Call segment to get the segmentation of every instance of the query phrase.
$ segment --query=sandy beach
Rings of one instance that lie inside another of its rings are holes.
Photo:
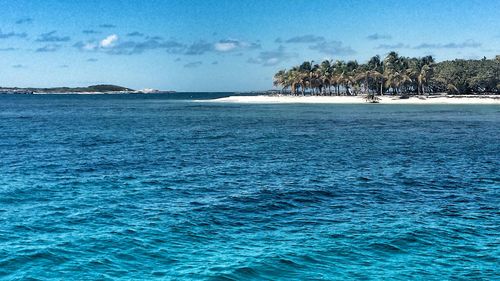
[[[363,96],[305,96],[269,95],[260,95],[256,96],[233,96],[211,100],[211,102],[240,103],[247,103],[264,104],[269,103],[275,104],[280,103],[287,104],[294,103],[317,104],[369,104],[364,98]],[[500,105],[500,96],[428,96],[412,97],[405,99],[400,99],[399,97],[389,96],[381,96],[378,104],[491,104]]]

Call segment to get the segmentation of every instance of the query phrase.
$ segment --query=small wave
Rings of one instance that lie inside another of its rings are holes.
[[[254,269],[251,267],[242,267],[235,270],[234,271],[234,275],[235,275],[239,278],[254,278],[259,276],[258,272]]]
[[[376,242],[376,243],[369,244],[370,248],[380,251],[391,253],[403,253],[404,251],[398,247],[389,243],[380,243]]]

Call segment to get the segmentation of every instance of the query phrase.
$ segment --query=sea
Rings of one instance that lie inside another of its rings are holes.
[[[140,95],[0,95],[0,280],[500,280],[500,105],[273,104],[245,104],[217,102],[212,99],[228,96],[235,93],[177,93]]]

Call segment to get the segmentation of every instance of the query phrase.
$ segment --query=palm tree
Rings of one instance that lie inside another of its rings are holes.
[[[416,89],[417,94],[425,93],[425,87],[429,82],[431,78],[433,71],[433,64],[434,60],[431,56],[427,56],[422,58],[413,58],[409,60],[408,67],[406,72],[411,79],[412,79],[414,90]]]
[[[385,76],[385,86],[389,88],[392,88],[395,94],[398,95],[400,91],[400,89],[405,83],[410,82],[412,81],[410,77],[406,74],[398,71],[394,71]]]
[[[386,88],[392,88],[393,93],[397,95],[400,88],[402,86],[407,82],[411,82],[411,79],[409,75],[407,75],[407,68],[408,62],[406,59],[402,58],[395,52],[390,52],[385,58],[383,63],[384,67],[384,72],[383,72],[385,83]]]
[[[300,87],[300,89],[303,96],[305,92],[305,72],[301,71],[299,67],[294,67],[290,70],[289,75],[289,79],[291,86],[292,90],[292,94],[297,94],[297,87]]]
[[[427,56],[420,59],[420,63],[421,67],[419,74],[417,78],[418,83],[421,89],[421,93],[425,95],[425,87],[430,81],[433,75],[434,70],[433,65],[434,67],[434,58],[431,56]]]
[[[338,79],[339,86],[341,85],[343,86],[345,90],[344,94],[347,94],[350,82],[351,82],[350,78],[352,78],[346,73],[348,72],[344,70],[338,77],[337,79]]]
[[[370,94],[369,89],[370,82],[374,82],[376,86],[377,84],[378,86],[378,81],[382,80],[383,76],[382,74],[375,70],[364,70],[366,71],[362,71],[356,75],[355,79],[358,83],[362,83],[364,86],[365,99],[370,102],[377,102],[378,100],[375,95],[376,91],[376,90]]]
[[[324,60],[320,65],[318,69],[317,70],[317,75],[321,83],[321,91],[320,89],[321,93],[324,88],[326,93],[326,89],[328,89],[328,94],[331,94],[330,88],[331,86],[331,80],[330,82],[331,76],[332,67],[331,65],[331,61],[327,60]]]
[[[385,91],[391,91],[393,95],[410,93],[425,94],[432,92],[446,91],[452,93],[500,93],[500,55],[492,59],[472,60],[462,60],[446,61],[435,64],[432,56],[418,58],[402,57],[395,52],[391,52],[382,60],[378,55],[371,58],[367,63],[360,65],[355,61],[335,61],[326,60],[317,65],[311,61],[307,61],[289,70],[280,70],[274,75],[273,84],[285,92],[289,89],[294,96],[299,90],[303,96],[306,92],[323,95],[336,93],[337,95],[344,94],[349,95],[358,93],[359,89],[363,89],[363,93],[369,95],[379,93],[383,95]],[[335,87],[333,92],[331,86]]]
[[[333,68],[330,79],[336,89],[336,94],[340,96],[340,87],[344,81],[343,82],[344,78],[343,75],[342,75],[344,71],[346,66],[344,61],[337,60],[334,65]]]
[[[274,76],[273,81],[273,85],[277,87],[277,86],[281,86],[282,87],[281,92],[282,93],[284,92],[285,88],[289,86],[288,83],[288,74],[286,70],[279,70]]]
[[[292,96],[297,94],[298,77],[298,72],[296,69],[292,68],[292,69],[288,71],[288,77],[291,89]]]
[[[381,61],[380,56],[376,55],[369,60],[367,64],[369,71],[371,71],[370,76],[374,77],[376,88],[375,86],[376,92],[379,88],[380,92],[380,95],[383,95],[384,75],[383,77],[384,67],[383,61]],[[380,87],[377,86],[380,85]]]
[[[445,88],[447,92],[454,93],[458,93],[460,92],[457,86],[454,85],[451,78],[448,78],[438,77],[433,80],[443,85],[444,85]]]
[[[418,76],[417,79],[419,85],[419,89],[421,89],[420,93],[425,94],[425,87],[429,82],[432,76],[433,70],[432,66],[427,64],[422,67]]]
[[[378,55],[371,57],[367,64],[368,68],[368,69],[372,70],[377,71],[380,73],[384,72],[383,71],[383,63],[381,60],[379,55]]]

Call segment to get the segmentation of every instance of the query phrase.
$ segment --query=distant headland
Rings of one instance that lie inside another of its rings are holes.
[[[93,85],[85,87],[63,87],[41,88],[27,87],[29,88],[11,87],[0,87],[0,94],[141,94],[164,93],[173,93],[176,91],[164,91],[148,88],[141,90],[136,90],[129,88],[115,85],[105,84],[100,84],[98,85]]]

